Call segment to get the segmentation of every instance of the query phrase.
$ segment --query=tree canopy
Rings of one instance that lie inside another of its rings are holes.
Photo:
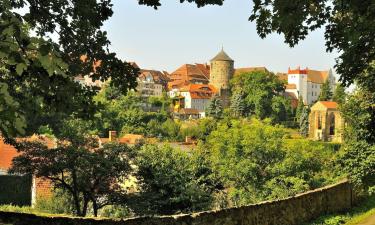
[[[10,172],[22,174],[30,174],[49,180],[55,188],[60,188],[65,191],[71,196],[76,215],[83,216],[87,215],[89,203],[92,203],[94,214],[96,216],[100,208],[116,201],[124,195],[125,191],[120,185],[129,175],[132,169],[129,163],[132,153],[130,148],[126,145],[110,143],[100,147],[97,138],[89,134],[86,123],[79,120],[71,120],[65,122],[61,132],[62,136],[58,140],[57,146],[51,149],[42,143],[36,141],[32,142],[25,141],[17,144],[17,149],[21,154],[13,160],[13,166]]]
[[[135,80],[138,70],[117,58],[115,53],[109,52],[107,34],[101,30],[103,23],[113,14],[111,2],[106,0],[94,1],[96,0],[71,1],[67,0],[59,1],[3,0],[0,5],[0,66],[2,72],[0,76],[1,93],[0,98],[7,103],[14,112],[14,116],[2,116],[0,131],[4,137],[10,137],[27,133],[33,133],[38,126],[48,124],[52,125],[56,124],[54,120],[63,116],[73,114],[83,117],[87,117],[93,114],[95,104],[91,101],[96,88],[83,87],[73,81],[75,77],[81,75],[90,75],[93,80],[105,81],[111,77],[111,83],[123,92],[135,86]]]
[[[260,119],[271,118],[274,122],[286,121],[291,113],[291,104],[289,100],[280,94],[285,90],[284,83],[278,79],[278,77],[274,74],[269,72],[265,72],[255,71],[257,72],[244,73],[236,75],[231,81],[232,87],[234,93],[241,92],[245,95],[243,96],[244,100],[247,115],[254,115]]]

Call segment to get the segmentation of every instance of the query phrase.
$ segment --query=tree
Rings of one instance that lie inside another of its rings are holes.
[[[230,124],[223,122],[218,124],[218,128],[209,135],[206,143],[199,147],[207,152],[207,157],[211,163],[212,170],[227,191],[229,198],[235,206],[263,201],[265,199],[284,198],[328,183],[334,176],[330,161],[332,161],[335,151],[330,149],[324,144],[303,139],[297,140],[288,140],[288,131],[284,128],[280,126],[273,126],[269,120],[261,121],[254,119],[243,119],[239,120],[232,120]],[[328,170],[332,173],[327,175]]]
[[[284,92],[284,83],[278,79],[278,77],[272,73],[268,72],[264,72],[256,71],[257,72],[243,73],[238,75],[234,77],[231,81],[234,92],[242,90],[245,96],[244,97],[245,105],[249,115],[254,115],[260,119],[264,119],[268,117],[274,119],[274,122],[285,121],[287,116],[291,110],[291,105],[289,101],[284,97],[279,94]]]
[[[375,125],[375,93],[365,88],[359,88],[353,93],[349,95],[346,102],[340,107],[346,123],[346,127],[344,135],[345,139],[344,152],[341,158],[342,166],[354,182],[356,186],[361,188],[369,193],[374,193],[375,189],[375,150],[375,133],[374,129]]]
[[[87,124],[78,120],[72,120],[65,122],[60,134],[56,147],[49,149],[43,144],[39,142],[22,142],[17,144],[17,150],[22,154],[13,160],[12,173],[31,174],[51,181],[54,187],[59,188],[70,194],[73,200],[73,205],[76,215],[83,216],[87,214],[89,203],[92,203],[94,215],[97,216],[98,210],[104,206],[116,202],[120,198],[124,196],[125,192],[120,185],[127,177],[132,169],[129,163],[131,155],[131,149],[125,145],[112,143],[99,147],[97,138],[91,136],[87,131]]]
[[[222,102],[219,96],[217,95],[215,95],[211,100],[206,110],[207,115],[213,117],[213,118],[218,119],[222,117],[223,113],[223,107]]]
[[[141,189],[140,193],[134,196],[133,207],[138,213],[171,214],[185,212],[190,212],[198,210],[208,209],[212,201],[212,188],[207,185],[205,177],[206,173],[203,168],[204,164],[199,164],[195,161],[203,158],[197,158],[179,150],[167,146],[145,145],[142,148],[137,157],[136,163],[138,167],[137,176]]]
[[[307,107],[304,107],[300,116],[299,121],[299,125],[300,131],[299,129],[300,134],[304,137],[306,137],[308,136],[309,128],[309,111]]]
[[[332,100],[336,102],[340,105],[344,104],[346,100],[347,95],[345,91],[345,87],[343,86],[339,83],[336,86],[336,87],[333,94]]]
[[[319,97],[319,101],[330,101],[332,98],[332,93],[330,85],[329,80],[327,79],[322,86]]]
[[[244,98],[244,95],[241,89],[233,94],[231,99],[231,103],[230,107],[232,112],[235,117],[242,117],[246,115],[246,106]]]
[[[10,138],[19,135],[33,134],[42,125],[58,126],[55,118],[59,120],[72,114],[82,117],[91,117],[95,109],[92,99],[97,89],[89,87],[82,87],[73,80],[77,75],[90,75],[93,80],[105,81],[111,77],[111,83],[124,93],[129,89],[135,87],[138,71],[129,64],[118,59],[114,53],[109,52],[107,47],[110,43],[107,39],[106,32],[101,31],[102,24],[112,15],[112,4],[107,0],[94,1],[90,0],[84,1],[34,1],[28,0],[22,1],[6,0],[0,2],[0,66],[5,73],[0,74],[0,83],[2,87],[1,102],[7,101],[15,112],[13,116],[3,116],[0,123],[5,124],[0,127],[2,135]],[[52,33],[54,37],[55,42],[49,37]],[[18,13],[20,8],[25,14]],[[35,35],[30,34],[31,29]]]
[[[304,110],[305,106],[303,99],[301,95],[299,95],[298,100],[298,104],[296,110],[295,119],[296,117],[297,121],[299,121],[303,110]]]

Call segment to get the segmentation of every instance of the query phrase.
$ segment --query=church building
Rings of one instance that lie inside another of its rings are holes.
[[[309,137],[315,140],[329,141],[338,142],[343,142],[344,121],[342,116],[338,108],[338,104],[336,102],[328,101],[319,101],[311,107],[311,112],[309,116]]]

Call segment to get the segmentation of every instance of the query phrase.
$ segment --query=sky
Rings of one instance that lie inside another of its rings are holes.
[[[258,66],[264,66],[274,72],[287,72],[288,67],[300,67],[321,70],[328,70],[334,66],[337,53],[327,53],[325,49],[324,30],[318,30],[312,33],[298,45],[293,48],[284,43],[283,35],[273,34],[264,39],[260,38],[256,32],[255,23],[248,21],[252,8],[252,0],[226,0],[223,6],[208,6],[198,9],[194,3],[179,3],[179,0],[162,0],[162,5],[157,11],[150,7],[138,5],[138,0],[114,0],[114,14],[105,24],[103,28],[108,32],[108,37],[111,42],[110,50],[117,53],[118,57],[127,61],[135,61],[141,68],[163,70],[172,72],[182,65],[188,63],[207,63],[221,50],[222,45],[229,56],[234,59],[236,68]]]

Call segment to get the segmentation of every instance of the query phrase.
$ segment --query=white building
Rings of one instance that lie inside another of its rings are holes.
[[[287,79],[286,92],[294,94],[297,99],[300,95],[303,99],[304,103],[310,105],[318,100],[323,82],[324,84],[328,78],[332,90],[334,90],[336,84],[335,79],[333,75],[332,70],[327,71],[323,71],[311,70],[307,68],[303,69],[298,68],[294,70],[288,69]]]
[[[209,104],[213,95],[217,92],[214,86],[206,84],[190,84],[180,89],[178,93],[174,93],[174,96],[179,96],[183,97],[183,104],[178,107],[188,109],[193,109],[198,111],[201,117],[205,117],[205,111]]]

